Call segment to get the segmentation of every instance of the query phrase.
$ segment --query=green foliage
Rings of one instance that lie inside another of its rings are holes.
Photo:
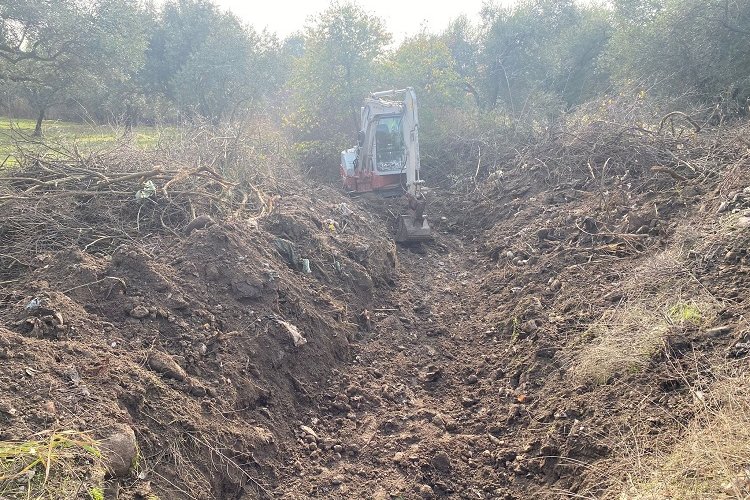
[[[10,0],[0,6],[0,81],[11,93],[23,96],[37,114],[36,134],[41,134],[40,124],[50,106],[74,102],[81,103],[90,102],[92,97],[110,92],[129,81],[142,64],[145,41],[142,13],[136,4],[127,0],[100,0],[86,4],[72,0],[55,1],[33,0],[28,1]]]
[[[362,99],[379,85],[377,64],[384,54],[386,44],[391,40],[381,19],[368,13],[356,4],[348,2],[334,2],[305,29],[305,52],[294,61],[292,72],[287,87],[290,97],[290,109],[286,117],[286,122],[300,139],[320,139],[339,134],[354,136],[358,128],[358,117]]]
[[[311,175],[324,179],[336,178],[339,174],[340,151],[351,146],[351,137],[344,135],[339,135],[323,140],[295,141],[291,151],[292,156],[296,163],[302,165],[309,170]]]
[[[606,61],[616,81],[623,86],[640,86],[660,95],[681,96],[692,102],[719,104],[726,113],[746,113],[750,90],[750,1],[697,0],[627,1],[617,1],[618,27],[607,52]],[[635,16],[643,22],[632,22]]]
[[[31,137],[35,127],[35,120],[12,119],[7,117],[0,117],[0,169],[15,166],[24,152],[42,152],[53,157],[61,151],[77,150],[83,154],[117,146],[123,141],[129,141],[131,145],[143,150],[154,149],[162,142],[171,140],[178,132],[176,128],[158,128],[141,126],[132,129],[130,134],[124,136],[122,128],[105,125],[97,125],[58,121],[49,121],[45,128],[45,136],[43,140],[38,140]]]
[[[453,116],[457,110],[467,106],[466,94],[461,85],[461,78],[456,69],[456,62],[442,37],[423,32],[404,41],[389,58],[384,65],[386,82],[389,88],[415,87],[419,101],[420,127],[430,132],[421,140],[425,144],[431,141],[440,141],[454,124]]]
[[[165,4],[150,40],[145,68],[141,75],[143,85],[149,92],[162,95],[173,102],[179,112],[184,116],[196,115],[216,122],[233,117],[253,102],[260,99],[278,85],[275,61],[279,49],[276,38],[265,33],[259,34],[243,24],[232,13],[223,13],[213,4],[204,0],[181,0]]]
[[[512,320],[511,327],[511,343],[514,344],[517,342],[520,337],[520,320],[516,317],[515,316]]]
[[[89,490],[88,493],[91,499],[92,500],[105,500],[104,492],[102,488],[98,487],[94,487]]]
[[[84,486],[83,491],[90,491],[92,499],[97,490],[101,491],[101,481],[104,475],[101,453],[96,442],[86,434],[74,431],[62,431],[41,433],[30,440],[21,442],[0,442],[0,496],[16,493],[20,484],[25,485],[25,498],[68,498]],[[82,486],[81,477],[88,477]]]
[[[535,107],[542,110],[542,114],[557,115],[569,107],[580,103],[606,85],[606,76],[596,71],[596,62],[606,45],[610,32],[609,15],[599,7],[582,6],[572,1],[530,0],[509,8],[486,5],[482,13],[481,46],[478,56],[478,71],[477,92],[482,95],[483,109],[493,109],[499,105],[516,119],[536,112]]]
[[[96,0],[87,3],[76,0],[6,0],[0,4],[0,91],[10,108],[42,121],[50,108],[99,122],[112,121],[133,125],[140,121],[231,120],[261,106],[280,115],[296,140],[341,142],[342,136],[354,140],[362,98],[372,91],[393,87],[415,86],[419,97],[424,159],[444,158],[446,145],[457,146],[464,157],[489,136],[552,133],[570,109],[615,92],[631,95],[670,96],[673,103],[710,105],[726,115],[747,113],[750,92],[750,0],[615,0],[606,3],[542,0],[485,3],[477,25],[464,16],[454,19],[442,33],[421,32],[393,46],[384,21],[351,0],[334,1],[302,30],[281,42],[272,34],[256,32],[209,0],[168,0],[161,5],[130,0]]]
[[[679,302],[670,307],[667,313],[667,318],[673,323],[688,323],[701,324],[703,317],[700,308],[696,305],[692,303]]]

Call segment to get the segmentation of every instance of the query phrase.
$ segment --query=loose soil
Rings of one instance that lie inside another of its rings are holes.
[[[661,171],[645,170],[607,190],[583,176],[561,183],[548,183],[540,171],[515,170],[474,190],[435,189],[428,194],[435,241],[417,246],[394,246],[392,216],[402,211],[401,200],[365,196],[351,199],[328,187],[304,188],[281,197],[270,214],[252,221],[228,218],[194,225],[185,233],[129,241],[107,250],[81,246],[35,253],[3,274],[0,317],[0,441],[22,440],[48,429],[85,431],[104,441],[124,426],[134,430],[139,451],[136,466],[123,478],[107,477],[106,498],[459,498],[543,498],[611,496],[624,471],[617,468],[633,434],[646,437],[643,446],[668,443],[691,418],[696,388],[707,382],[706,366],[745,356],[748,220],[750,180],[743,165],[715,176],[680,180]],[[672,255],[710,301],[701,323],[670,319],[669,330],[637,364],[616,365],[601,377],[579,370],[599,338],[592,328],[609,312],[626,308],[635,282],[646,292],[655,279],[649,263]],[[0,487],[0,496],[24,496],[26,485],[13,482]],[[88,498],[85,488],[65,496]],[[12,244],[13,231],[0,232]],[[309,259],[309,274],[299,259]]]

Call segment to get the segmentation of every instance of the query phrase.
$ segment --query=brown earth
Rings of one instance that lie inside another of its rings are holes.
[[[399,199],[347,198],[331,188],[300,189],[280,198],[269,215],[253,220],[215,217],[186,231],[124,241],[107,250],[88,243],[29,254],[21,266],[7,266],[0,295],[0,441],[24,440],[49,429],[86,431],[105,441],[124,428],[134,430],[139,452],[136,468],[107,481],[107,498],[434,498],[542,498],[611,496],[623,471],[617,467],[632,434],[645,435],[644,447],[679,439],[679,429],[692,419],[695,388],[711,381],[710,366],[746,355],[747,220],[743,211],[749,208],[746,154],[716,173],[688,178],[642,167],[603,187],[593,170],[553,183],[542,169],[515,169],[475,190],[429,192],[434,243],[398,248],[391,241],[391,215],[402,211]],[[660,259],[675,253],[682,272],[696,280],[715,313],[699,324],[675,321],[641,365],[616,365],[601,378],[583,369],[598,338],[591,330],[608,312],[624,309],[659,278]],[[0,496],[26,495],[24,484],[8,483],[0,487]],[[301,271],[300,258],[310,259],[310,274]],[[15,233],[0,231],[10,247]],[[85,489],[66,496],[87,498]]]

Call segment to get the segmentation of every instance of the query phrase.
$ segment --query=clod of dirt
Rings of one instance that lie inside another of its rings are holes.
[[[50,400],[44,402],[42,406],[43,410],[49,414],[52,415],[56,414],[57,412],[56,406],[54,402]]]
[[[742,342],[737,343],[729,349],[727,355],[731,358],[741,358],[747,356],[750,352],[750,342],[746,341]]]
[[[201,229],[211,225],[215,223],[215,222],[211,216],[205,214],[199,216],[194,219],[188,224],[184,230],[185,234],[189,235],[193,230],[197,229]]]
[[[159,351],[153,351],[148,355],[147,362],[147,366],[151,369],[170,378],[180,381],[186,380],[187,375],[183,368],[179,366],[175,360],[169,354]]]
[[[462,397],[461,402],[462,406],[466,407],[467,408],[473,406],[474,406],[479,403],[479,399],[472,397],[468,397],[464,396],[466,397]]]
[[[442,376],[443,372],[441,368],[434,365],[428,365],[423,371],[419,373],[419,378],[422,382],[426,383],[431,382],[435,382]]]
[[[105,439],[101,441],[100,446],[104,461],[104,464],[109,474],[114,477],[123,478],[128,476],[137,456],[138,450],[137,443],[133,429],[126,425],[121,425]]]
[[[141,319],[145,318],[149,316],[150,312],[146,307],[141,305],[137,305],[129,312],[130,316],[136,319]]]
[[[419,491],[420,495],[424,498],[432,498],[434,495],[433,489],[428,485],[422,485],[419,489]]]
[[[450,458],[446,452],[440,451],[434,455],[431,461],[432,466],[437,470],[441,472],[448,473],[451,469],[451,463]]]
[[[446,424],[445,420],[440,414],[436,414],[431,420],[432,423],[439,428],[444,429],[446,428]]]

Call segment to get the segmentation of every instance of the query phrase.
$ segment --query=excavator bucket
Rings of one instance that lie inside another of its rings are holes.
[[[395,240],[400,243],[422,242],[432,239],[432,233],[426,218],[420,216],[421,221],[418,222],[414,216],[408,215],[402,215],[399,219],[399,221]]]

